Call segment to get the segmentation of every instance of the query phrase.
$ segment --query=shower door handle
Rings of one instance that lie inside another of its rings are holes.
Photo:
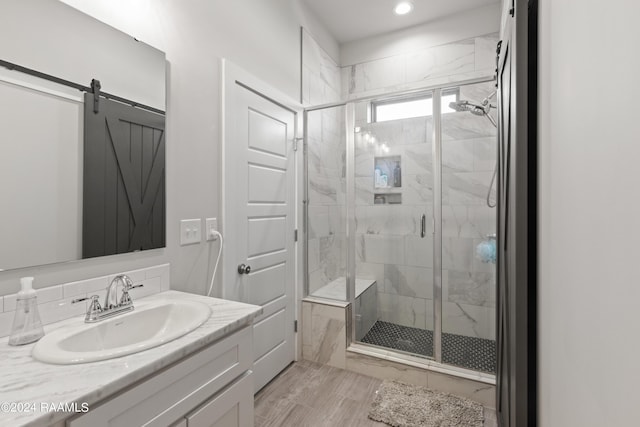
[[[421,238],[424,238],[426,235],[426,216],[424,213],[421,218]]]

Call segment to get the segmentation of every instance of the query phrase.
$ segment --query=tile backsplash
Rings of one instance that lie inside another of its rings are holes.
[[[88,296],[99,295],[101,304],[104,299],[107,287],[113,278],[119,274],[129,275],[135,284],[141,284],[145,286],[129,291],[133,301],[140,298],[169,290],[170,274],[170,264],[161,265],[78,281],[56,285],[36,290],[40,317],[44,326],[49,324],[77,316],[81,316],[86,313],[88,301],[72,304],[72,300]],[[17,293],[0,297],[0,338],[10,335],[15,312]],[[33,284],[37,287],[38,278],[36,276]]]

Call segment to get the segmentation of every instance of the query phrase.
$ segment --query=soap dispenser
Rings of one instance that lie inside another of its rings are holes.
[[[41,322],[38,310],[36,291],[32,287],[33,277],[24,277],[20,279],[21,286],[21,290],[17,295],[16,311],[15,312],[11,335],[8,343],[13,346],[22,345],[34,342],[38,340],[44,336],[44,331]]]

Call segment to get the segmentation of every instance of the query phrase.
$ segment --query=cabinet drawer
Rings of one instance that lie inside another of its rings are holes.
[[[249,427],[253,426],[254,418],[254,403],[252,374],[249,370],[244,376],[210,400],[206,402],[186,417],[188,427]]]
[[[252,335],[251,326],[245,328],[201,350],[150,378],[139,383],[105,402],[91,408],[89,412],[67,422],[68,427],[129,427],[134,426],[165,427],[171,424],[202,402],[209,398],[250,368],[252,364]]]

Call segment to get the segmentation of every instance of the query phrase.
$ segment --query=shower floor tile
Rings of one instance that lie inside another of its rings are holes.
[[[443,333],[442,341],[442,357],[444,363],[484,372],[495,373],[496,369],[496,343],[492,340],[446,333]],[[382,321],[377,321],[368,333],[363,337],[362,342],[378,346],[429,357],[433,357],[433,331],[408,327]]]

